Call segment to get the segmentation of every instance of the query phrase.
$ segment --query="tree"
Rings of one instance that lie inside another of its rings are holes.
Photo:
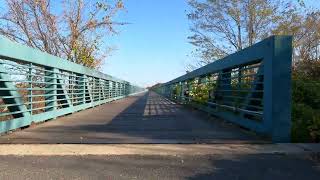
[[[271,35],[273,30],[283,18],[283,13],[294,13],[293,9],[290,5],[277,0],[209,0],[203,1],[193,0],[189,0],[189,4],[192,9],[188,16],[189,20],[192,22],[191,29],[193,35],[189,37],[190,43],[197,47],[194,54],[202,59],[200,64],[203,65],[219,59],[233,52],[241,50],[246,47],[250,46],[259,41]]]
[[[115,26],[125,24],[114,20],[115,15],[124,8],[121,0],[113,0],[111,4],[106,0],[59,0],[55,1],[47,0],[5,0],[5,8],[4,12],[0,14],[0,34],[1,34],[16,42],[23,43],[29,46],[59,57],[69,59],[67,60],[93,68],[98,68],[103,60],[109,52],[109,48],[105,46],[105,35],[115,33]]]
[[[320,97],[319,89],[320,87],[320,9],[308,9],[302,0],[291,1],[284,3],[279,1],[261,0],[188,0],[193,10],[187,15],[192,23],[191,29],[194,34],[189,38],[191,43],[196,46],[196,55],[202,59],[199,64],[203,65],[251,45],[270,35],[293,35],[293,54],[292,89],[292,138],[294,142],[320,142]],[[211,92],[204,91],[205,95]]]
[[[292,13],[290,17],[282,20],[280,24],[277,28],[273,30],[273,34],[288,35],[293,35],[294,39],[294,49],[295,47],[294,56],[295,61],[314,60],[319,60],[320,54],[320,15],[320,10],[316,11],[310,12],[303,16],[297,13]]]

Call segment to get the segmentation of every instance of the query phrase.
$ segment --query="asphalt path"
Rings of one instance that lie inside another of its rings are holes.
[[[90,179],[113,180],[144,179],[149,180],[157,179],[162,180],[211,180],[215,179],[222,180],[298,180],[319,180],[320,174],[320,166],[315,162],[308,159],[308,157],[300,156],[277,154],[229,155],[228,155],[192,156],[142,156],[138,155],[108,156],[10,156],[0,156],[0,179],[15,179],[13,180],[37,179],[41,180],[46,179],[81,179],[85,180]]]
[[[25,144],[102,144],[123,143],[127,144],[134,143],[156,144],[163,143],[173,144],[186,143],[251,143],[263,143],[267,142],[254,134],[239,127],[209,116],[205,113],[190,109],[177,104],[152,92],[148,92],[109,103],[53,120],[18,131],[0,137],[0,143]]]

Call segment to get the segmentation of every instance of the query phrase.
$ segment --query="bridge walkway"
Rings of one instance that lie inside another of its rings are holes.
[[[231,124],[222,121],[209,116],[205,113],[190,109],[177,104],[153,92],[148,92],[115,101],[79,112],[40,124],[21,130],[0,137],[0,143],[17,144],[78,144],[82,143],[93,144],[102,144],[123,143],[128,144],[143,143],[153,143],[157,144],[176,143],[262,143],[267,142],[254,134]]]

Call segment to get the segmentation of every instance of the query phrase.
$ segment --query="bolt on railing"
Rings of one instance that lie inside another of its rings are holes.
[[[128,82],[116,78],[71,62],[28,47],[23,45],[20,45],[0,36],[0,133],[6,132],[11,130],[30,125],[33,122],[37,123],[82,110],[125,97],[132,94],[144,91],[144,89],[133,85]]]

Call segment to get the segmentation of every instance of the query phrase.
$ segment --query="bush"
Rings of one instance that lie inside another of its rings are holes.
[[[309,106],[305,104],[294,103],[293,105],[292,112],[292,121],[293,119],[292,128],[292,141],[295,142],[313,142],[313,139],[317,139],[316,138],[313,134],[317,135],[316,134],[317,128],[310,128],[312,127],[316,127],[317,125],[313,122],[316,118],[314,110]]]
[[[320,80],[316,81],[312,80],[308,80],[305,78],[298,78],[294,77],[293,82],[293,94],[292,123],[292,142],[320,142]]]

